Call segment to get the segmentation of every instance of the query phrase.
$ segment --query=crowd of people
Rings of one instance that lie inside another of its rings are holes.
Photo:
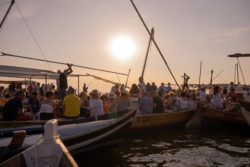
[[[45,120],[62,117],[67,118],[78,118],[79,116],[88,117],[94,116],[97,120],[99,115],[125,110],[128,110],[131,105],[134,101],[131,99],[135,98],[138,105],[138,113],[144,114],[148,114],[168,112],[175,112],[187,109],[195,109],[196,105],[195,101],[199,101],[208,105],[212,109],[220,109],[224,111],[232,111],[237,110],[237,102],[238,100],[235,91],[235,87],[232,83],[229,88],[222,88],[215,86],[208,89],[204,88],[194,91],[187,90],[189,91],[178,92],[172,88],[169,82],[166,87],[163,82],[158,88],[154,82],[145,84],[142,77],[139,78],[139,84],[133,84],[128,92],[126,86],[121,84],[116,84],[111,88],[110,93],[101,94],[97,89],[88,92],[88,87],[84,84],[82,92],[77,96],[75,90],[73,87],[67,85],[67,76],[72,72],[71,65],[68,65],[68,69],[64,70],[64,72],[58,72],[59,76],[59,83],[56,88],[53,84],[44,85],[40,86],[40,83],[34,83],[27,87],[27,89],[22,89],[22,85],[15,86],[11,85],[8,89],[0,86],[0,106],[2,106],[3,112],[3,119],[7,121],[18,120]],[[246,102],[250,102],[250,90],[245,86],[243,88],[243,98]]]
[[[232,81],[228,87],[224,87],[222,88],[216,85],[207,89],[208,91],[208,93],[206,93],[206,89],[204,88],[203,88],[197,92],[197,94],[196,98],[202,102],[206,104],[208,104],[208,107],[211,109],[216,110],[218,109],[227,112],[238,112],[239,110],[239,106],[240,102],[250,103],[250,92],[249,88],[245,85],[244,84],[241,90],[240,88],[240,93],[236,93],[236,90],[239,89]]]

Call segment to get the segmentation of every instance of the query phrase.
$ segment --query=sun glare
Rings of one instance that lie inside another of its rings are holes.
[[[123,59],[128,59],[132,56],[134,55],[135,51],[135,45],[132,39],[126,36],[119,36],[115,38],[111,41],[110,48],[110,50],[113,56],[119,59],[125,60]]]

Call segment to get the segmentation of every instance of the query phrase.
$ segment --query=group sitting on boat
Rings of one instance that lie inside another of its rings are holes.
[[[242,101],[246,103],[250,103],[250,93],[249,89],[245,84],[243,87],[241,91],[237,93],[236,92],[237,87],[231,82],[229,86],[224,88],[217,86],[216,85],[208,89],[210,93],[206,94],[205,89],[206,88],[202,88],[197,92],[196,97],[199,100],[203,103],[208,104],[210,105],[208,107],[213,110],[219,110],[227,112],[238,112],[239,102]]]
[[[148,83],[145,86],[145,84],[142,77],[140,77],[139,80],[139,85],[133,84],[130,93],[133,96],[137,95],[139,99],[139,113],[144,114],[160,113],[167,112],[174,112],[183,110],[188,109],[194,109],[196,108],[196,104],[191,100],[190,95],[188,95],[184,92],[182,92],[180,97],[177,96],[177,91],[172,88],[170,83],[166,84],[169,85],[166,87],[164,83],[161,83],[161,86],[157,88],[157,87],[154,82],[152,84]]]

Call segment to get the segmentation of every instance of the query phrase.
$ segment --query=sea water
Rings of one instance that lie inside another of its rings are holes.
[[[246,166],[250,166],[250,135],[249,131],[233,130],[232,132],[230,129],[224,130],[198,130],[169,130],[141,135],[130,135],[123,138],[119,144],[114,147],[104,149],[75,156],[78,166],[100,166],[117,167],[121,166],[138,167],[157,167],[162,166],[171,167],[208,166],[220,166],[231,167],[240,166],[238,167]]]

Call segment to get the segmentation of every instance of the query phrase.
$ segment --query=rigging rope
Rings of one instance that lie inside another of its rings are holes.
[[[15,4],[16,8],[21,16],[30,33],[38,48],[45,60],[48,61],[40,45],[34,34],[31,29],[30,26],[29,26],[27,21],[26,20],[19,7],[16,2]],[[49,62],[47,62],[47,63],[49,67],[51,71],[52,69],[50,65]]]

